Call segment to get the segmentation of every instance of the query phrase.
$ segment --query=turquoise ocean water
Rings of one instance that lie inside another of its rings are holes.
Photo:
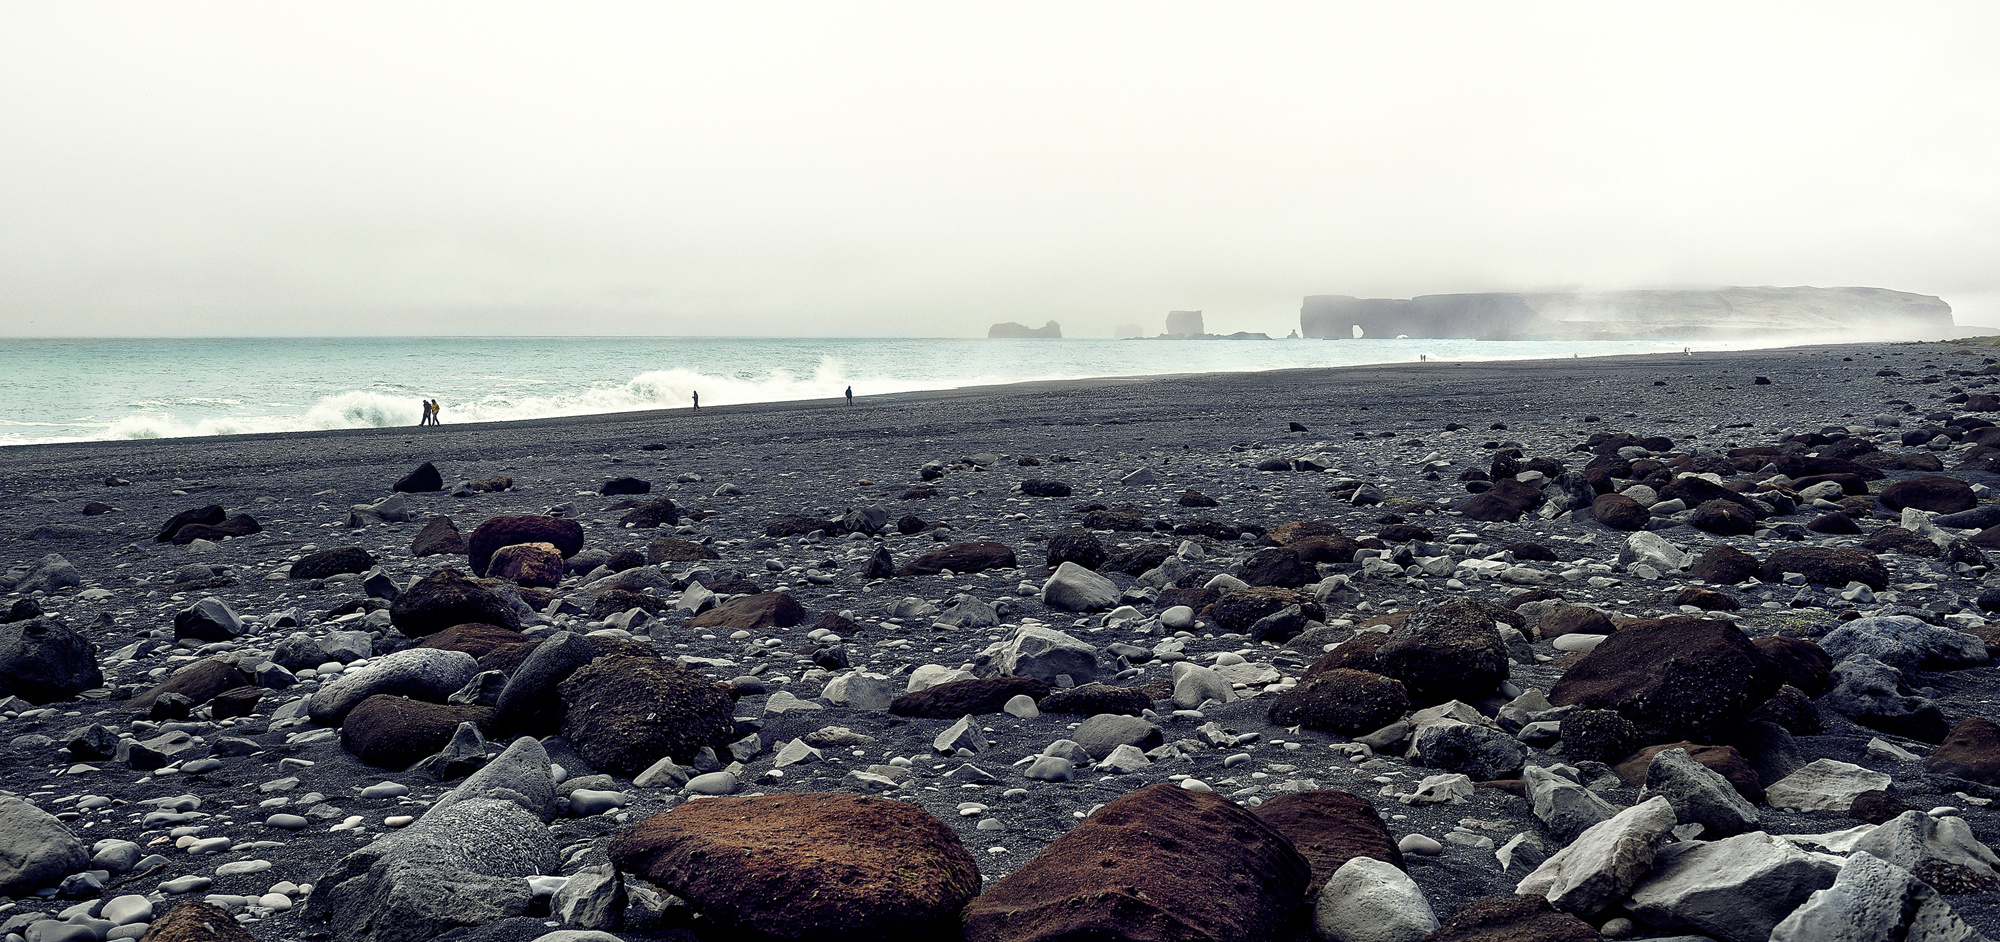
[[[857,396],[1038,380],[1179,373],[1233,372],[1415,361],[1422,353],[1439,360],[1523,359],[1679,351],[1683,344],[1671,341],[1505,342],[1457,340],[1273,340],[1269,341],[627,338],[399,338],[35,339],[0,341],[0,445],[61,441],[173,437],[416,424],[422,399],[439,399],[445,424],[686,407],[697,390],[704,406],[833,397],[852,384]]]

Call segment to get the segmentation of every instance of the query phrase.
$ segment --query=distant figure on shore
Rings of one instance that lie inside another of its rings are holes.
[[[431,400],[430,405],[430,424],[436,426],[440,424],[439,415],[441,411],[441,404],[436,400]]]
[[[1427,354],[1420,354],[1420,362],[1427,362]]]
[[[428,425],[430,416],[430,407],[429,400],[420,400],[420,427]]]
[[[854,397],[851,385],[846,387],[845,392],[845,398],[848,406],[852,406]]]
[[[698,410],[699,408],[699,395],[698,391],[694,391],[692,395],[693,401],[693,409]]]
[[[420,426],[429,426],[437,424],[437,403],[432,400],[423,400],[421,404],[422,416],[420,420]]]

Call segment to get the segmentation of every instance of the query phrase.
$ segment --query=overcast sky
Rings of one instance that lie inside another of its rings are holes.
[[[1210,330],[1290,330],[1306,293],[1396,296],[1454,291],[1750,284],[1872,285],[1943,296],[1963,323],[2000,323],[2000,3],[1127,3],[156,3],[0,2],[0,335],[613,334],[976,336],[995,320],[1061,321],[1070,336],[1107,336],[1118,323],[1159,330],[1167,309],[1205,309]]]

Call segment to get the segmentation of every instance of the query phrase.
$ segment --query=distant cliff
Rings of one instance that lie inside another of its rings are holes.
[[[1950,305],[1936,297],[1869,287],[1728,287],[1692,290],[1639,290],[1581,293],[1496,293],[1429,295],[1406,299],[1365,299],[1339,295],[1308,295],[1301,310],[1301,333],[1308,338],[1350,338],[1357,326],[1366,338],[1450,338],[1498,340],[1690,339],[1743,337],[1755,335],[1852,335],[1886,339],[1941,339],[1950,335],[1953,325]]]
[[[1168,336],[1197,336],[1205,333],[1203,315],[1201,311],[1171,311],[1166,316],[1165,331]]]
[[[1060,339],[1062,335],[1059,324],[1051,319],[1042,328],[1031,328],[1019,323],[1005,322],[992,325],[989,329],[988,338],[1053,338]]]

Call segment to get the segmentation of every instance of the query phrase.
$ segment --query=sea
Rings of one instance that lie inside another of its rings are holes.
[[[688,408],[697,392],[703,406],[836,398],[851,386],[856,396],[1048,380],[1164,374],[1240,372],[1430,360],[1483,361],[1681,351],[1678,341],[1506,341],[1371,339],[1170,340],[1166,339],[795,339],[631,337],[386,337],[348,338],[11,339],[0,342],[0,446],[74,441],[157,438],[416,425],[424,399],[438,400],[443,424]]]

